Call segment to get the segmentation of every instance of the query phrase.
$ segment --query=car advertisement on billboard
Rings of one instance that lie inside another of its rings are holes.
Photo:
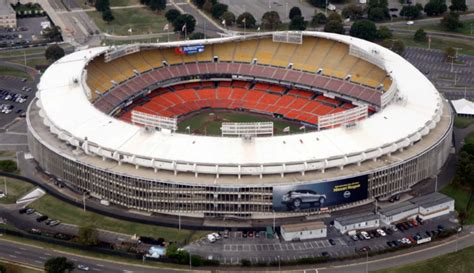
[[[285,211],[296,211],[308,209],[321,209],[337,205],[359,201],[367,198],[368,184],[368,175],[332,181],[313,183],[315,184],[293,185],[277,186],[273,187],[273,207],[274,211],[284,212]]]

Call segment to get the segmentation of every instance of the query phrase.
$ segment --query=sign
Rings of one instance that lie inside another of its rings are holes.
[[[323,210],[329,207],[347,203],[350,203],[366,199],[368,195],[368,176],[366,175],[339,180],[309,184],[277,186],[273,187],[273,210],[282,212],[287,211],[299,211],[307,209],[316,209]]]
[[[194,45],[192,46],[186,46],[178,47],[175,49],[175,53],[179,55],[190,55],[204,52],[204,45]]]

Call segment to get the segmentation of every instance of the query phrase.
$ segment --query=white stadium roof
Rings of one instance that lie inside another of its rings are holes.
[[[359,124],[355,129],[338,128],[309,133],[255,138],[250,141],[234,137],[220,137],[200,136],[158,131],[148,133],[141,127],[111,117],[95,108],[87,98],[82,77],[85,66],[89,60],[107,50],[106,46],[79,51],[66,56],[56,62],[45,71],[38,86],[38,104],[41,109],[40,113],[52,132],[73,145],[78,145],[87,139],[89,147],[83,146],[87,153],[94,153],[100,156],[118,159],[134,164],[163,169],[192,171],[202,165],[201,172],[210,173],[227,171],[216,171],[216,166],[240,166],[251,165],[256,165],[247,173],[282,173],[339,166],[362,161],[396,151],[418,140],[436,126],[442,113],[442,104],[440,94],[428,79],[412,65],[398,55],[389,50],[369,42],[348,36],[327,33],[311,32],[303,32],[304,35],[328,38],[351,44],[370,53],[376,50],[384,69],[389,72],[396,83],[401,101],[394,101],[381,110]],[[210,43],[243,38],[233,37],[187,43]],[[237,174],[235,168],[226,172]],[[257,169],[261,165],[265,166],[265,170]],[[79,79],[79,84],[74,83],[74,79]],[[126,155],[118,158],[117,154]]]

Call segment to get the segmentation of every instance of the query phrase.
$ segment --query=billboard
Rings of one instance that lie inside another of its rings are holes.
[[[331,181],[300,185],[291,185],[277,186],[273,187],[273,210],[278,212],[293,211],[298,211],[310,209],[320,209],[342,204],[354,202],[361,200],[366,199],[368,195],[368,175],[361,176]]]
[[[192,46],[184,46],[175,48],[175,50],[176,54],[183,55],[190,55],[204,52],[204,45],[194,45]]]

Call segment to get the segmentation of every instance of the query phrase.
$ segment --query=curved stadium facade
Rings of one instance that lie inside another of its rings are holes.
[[[386,197],[409,190],[413,185],[436,174],[447,159],[451,146],[453,119],[449,105],[425,76],[400,56],[378,45],[348,36],[315,32],[277,32],[204,40],[118,47],[100,47],[78,51],[62,58],[49,67],[41,77],[36,98],[27,111],[29,149],[41,168],[78,191],[125,208],[157,213],[184,214],[196,217],[225,216],[265,218],[277,211],[278,217],[325,212],[366,204],[378,197]],[[305,133],[257,137],[221,137],[179,133],[167,130],[151,130],[130,122],[131,109],[144,113],[180,119],[184,115],[206,109],[221,109],[245,111],[286,119],[317,130]]]

